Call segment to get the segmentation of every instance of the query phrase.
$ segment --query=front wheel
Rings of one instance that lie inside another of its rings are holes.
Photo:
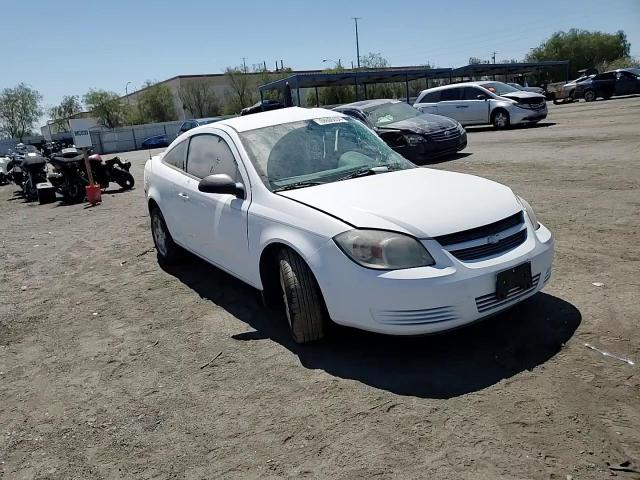
[[[586,90],[584,93],[584,100],[587,102],[592,102],[596,100],[597,96],[595,91],[590,89],[591,90]]]
[[[492,123],[495,129],[504,129],[508,128],[510,124],[510,120],[509,113],[503,110],[498,110],[493,113],[492,118]]]
[[[298,343],[305,343],[323,339],[326,321],[326,310],[320,289],[310,269],[299,255],[290,249],[283,249],[279,256],[279,271],[280,281],[285,307],[285,312],[293,339]]]
[[[23,192],[24,196],[27,201],[33,201],[37,199],[37,190],[36,185],[32,184],[31,178],[28,178],[23,185]]]
[[[181,248],[174,242],[165,222],[163,215],[158,207],[153,207],[150,213],[151,219],[151,227],[153,240],[156,248],[158,259],[161,263],[168,264],[173,264],[178,260],[182,252]]]

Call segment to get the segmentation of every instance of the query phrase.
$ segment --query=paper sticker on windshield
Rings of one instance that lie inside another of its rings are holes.
[[[339,123],[347,123],[346,119],[345,119],[341,117],[324,117],[326,118],[321,118],[313,119],[313,123],[314,122],[319,125],[325,125]]]

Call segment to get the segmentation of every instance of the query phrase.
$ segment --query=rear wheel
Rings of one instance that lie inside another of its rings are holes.
[[[510,123],[510,119],[509,114],[507,111],[500,109],[493,111],[492,118],[492,123],[495,129],[505,129],[509,127]]]
[[[79,203],[83,202],[86,195],[86,191],[84,182],[79,181],[73,181],[67,185],[63,191],[63,195],[64,199],[67,203]]]
[[[36,185],[32,184],[31,178],[27,178],[27,179],[23,185],[23,192],[24,196],[27,201],[33,201],[37,199],[37,190]]]
[[[290,249],[282,249],[279,255],[279,268],[280,284],[285,305],[285,311],[293,339],[298,343],[304,343],[319,340],[324,337],[326,322],[326,310],[320,289],[310,269],[299,255]]]
[[[120,170],[116,170],[118,171],[114,171],[113,175],[116,182],[123,190],[130,190],[135,185],[134,177],[128,172]]]
[[[595,91],[591,89],[584,91],[584,98],[586,102],[591,102],[595,101],[597,97]]]
[[[175,263],[179,258],[182,251],[180,247],[174,242],[165,222],[163,215],[158,207],[153,207],[150,212],[151,220],[151,227],[153,240],[155,245],[159,261],[162,263],[169,264]]]

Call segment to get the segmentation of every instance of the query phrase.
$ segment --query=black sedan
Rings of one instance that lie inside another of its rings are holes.
[[[576,85],[574,96],[577,98],[583,98],[588,102],[593,101],[600,97],[606,100],[615,95],[627,95],[640,93],[640,69],[636,68],[627,68],[598,74],[589,79],[583,81]]]
[[[269,111],[284,108],[284,105],[280,102],[276,100],[271,100],[267,99],[260,102],[260,101],[253,105],[249,107],[243,108],[240,113],[241,116],[257,113],[264,111]]]
[[[357,102],[334,108],[335,110],[360,120],[375,131],[390,147],[414,163],[421,164],[440,157],[453,154],[462,150],[467,146],[467,138],[466,131],[458,121],[443,116],[423,113],[406,103],[396,100],[382,99]]]

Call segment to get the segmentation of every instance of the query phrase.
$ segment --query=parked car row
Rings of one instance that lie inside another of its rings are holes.
[[[588,102],[592,102],[599,98],[607,100],[613,96],[622,95],[640,94],[640,68],[624,68],[601,73],[588,73],[572,81],[565,84],[553,93],[555,103],[576,101],[582,99]]]

